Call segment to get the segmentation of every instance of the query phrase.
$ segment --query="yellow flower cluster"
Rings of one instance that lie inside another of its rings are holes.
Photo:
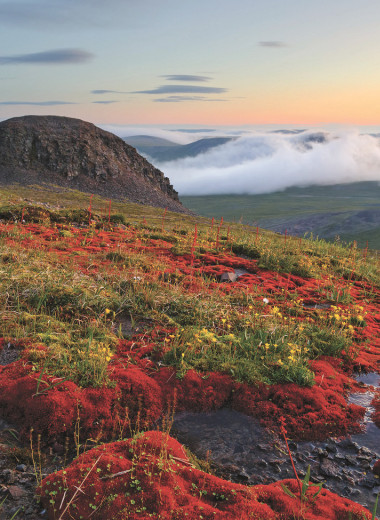
[[[109,362],[113,356],[113,354],[108,346],[106,346],[102,343],[92,343],[87,350],[78,350],[78,355],[82,360],[91,361],[102,361]]]
[[[208,329],[204,328],[200,331],[199,335],[195,334],[196,338],[198,336],[198,341],[200,342],[204,342],[202,341],[216,343],[218,342],[218,340],[216,336],[215,333],[212,332],[207,330]]]
[[[336,324],[341,328],[343,332],[353,333],[355,329],[351,322],[353,321],[364,322],[364,318],[367,313],[365,312],[363,307],[359,305],[354,306],[350,309],[344,309],[338,306],[332,305],[331,310],[329,317],[330,322]]]
[[[281,318],[282,318],[282,315],[279,308],[276,306],[274,306],[271,311],[271,314],[276,317]]]
[[[258,345],[264,350],[265,357],[271,360],[276,359],[276,363],[280,366],[285,366],[296,365],[302,361],[309,350],[308,348],[291,342],[285,343],[278,345],[278,343],[267,343],[269,342]]]

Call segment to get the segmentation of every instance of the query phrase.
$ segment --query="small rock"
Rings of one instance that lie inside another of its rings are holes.
[[[330,460],[326,459],[321,462],[320,469],[320,473],[326,477],[337,478],[340,476],[340,470],[339,466]]]
[[[350,455],[346,455],[345,458],[346,464],[349,465],[355,466],[357,461],[356,462],[356,457]]]
[[[246,481],[249,480],[250,477],[244,469],[242,469],[244,470],[240,472],[238,476],[239,476],[239,478]]]
[[[10,495],[12,499],[16,500],[25,496],[27,492],[18,486],[10,485],[12,486],[8,486],[8,492]]]
[[[25,472],[27,468],[25,464],[20,464],[16,466],[16,470],[21,472]]]
[[[361,461],[365,461],[369,462],[372,461],[373,457],[369,455],[357,455],[357,460]]]
[[[338,452],[339,453],[336,453],[334,458],[339,461],[343,461],[345,458],[346,457],[342,454]]]
[[[332,443],[328,443],[326,446],[326,450],[331,453],[337,453],[337,449],[336,445]]]
[[[366,456],[371,458],[366,460],[369,460],[376,457],[375,456],[367,447],[363,446],[359,449],[359,453],[358,457],[359,459],[359,456]]]
[[[343,440],[339,442],[339,446],[344,449],[352,449],[358,451],[358,445],[350,439],[348,437],[347,439],[343,439]]]
[[[220,280],[221,282],[225,282],[229,283],[234,282],[237,280],[237,277],[235,273],[231,272],[225,272],[227,273],[222,273]]]
[[[327,458],[328,456],[328,452],[325,450],[321,448],[317,448],[312,451],[317,454],[319,457],[323,458]]]

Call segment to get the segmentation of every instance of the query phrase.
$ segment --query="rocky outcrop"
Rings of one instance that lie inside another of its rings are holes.
[[[178,194],[163,173],[138,154],[136,150],[118,137],[91,124],[78,119],[54,116],[25,116],[7,120],[0,123],[0,182],[9,184],[15,182],[30,184],[52,183],[67,187],[114,198],[123,199],[159,207],[165,207],[173,211],[188,212],[178,200]]]

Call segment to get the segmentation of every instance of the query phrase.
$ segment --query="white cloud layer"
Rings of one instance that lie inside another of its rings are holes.
[[[97,126],[122,138],[130,136],[145,135],[166,139],[175,143],[184,145],[205,137],[210,137],[210,133],[200,131],[195,133],[188,133],[181,131],[169,130],[158,127],[157,128],[150,126],[110,125],[105,125],[99,124]]]
[[[380,181],[380,139],[369,135],[362,135],[357,132],[323,133],[324,141],[310,140],[310,135],[321,136],[309,131],[298,135],[290,135],[267,133],[257,133],[242,137],[197,156],[166,163],[156,164],[169,178],[180,195],[233,194],[253,194],[268,193],[284,189],[291,186],[328,185],[361,181]]]

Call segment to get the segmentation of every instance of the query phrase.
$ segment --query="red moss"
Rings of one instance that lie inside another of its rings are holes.
[[[113,371],[111,376],[117,383],[117,389],[119,394],[118,401],[118,410],[123,410],[128,409],[131,418],[136,419],[138,414],[143,424],[149,424],[153,421],[157,420],[161,415],[163,410],[163,400],[161,388],[155,381],[140,369],[134,366],[131,366],[126,369],[117,367]]]
[[[145,426],[154,423],[174,402],[176,411],[187,410],[197,412],[214,410],[227,406],[258,418],[263,426],[277,429],[279,416],[285,416],[288,434],[295,439],[322,439],[332,435],[345,435],[359,430],[364,409],[353,404],[348,405],[343,397],[349,388],[355,388],[355,382],[342,371],[337,360],[329,357],[312,362],[311,368],[315,373],[315,387],[303,388],[293,384],[251,386],[234,382],[230,376],[217,373],[199,374],[191,369],[179,380],[174,369],[169,367],[158,369],[154,361],[145,356],[156,357],[155,343],[121,341],[114,363],[110,365],[110,377],[115,383],[115,388],[83,389],[68,381],[52,388],[52,380],[43,376],[39,391],[48,390],[41,395],[36,395],[38,375],[34,373],[24,359],[3,368],[0,374],[0,404],[4,409],[5,416],[21,426],[25,436],[32,427],[49,441],[73,431],[76,423],[80,425],[82,435],[94,438],[111,439],[117,431],[133,428],[138,423]],[[151,334],[159,341],[172,330],[162,331],[156,330]]]
[[[316,376],[316,384],[311,388],[302,388],[295,384],[271,385],[259,385],[255,387],[244,385],[237,385],[230,404],[234,409],[258,418],[263,426],[274,428],[278,428],[279,416],[284,416],[289,436],[297,440],[305,439],[312,440],[323,439],[332,435],[345,435],[360,430],[360,422],[364,414],[364,408],[352,404],[348,405],[343,396],[347,388],[353,381],[326,361],[318,361],[311,364]]]
[[[44,375],[39,383],[40,374],[32,372],[32,366],[20,360],[2,368],[0,372],[0,405],[4,417],[19,425],[21,437],[27,438],[32,427],[36,433],[41,434],[44,442],[61,439],[72,433],[76,425],[80,428],[82,438],[99,438],[108,439],[124,430],[130,431],[138,423],[145,426],[155,421],[162,415],[163,403],[161,390],[157,383],[133,364],[126,369],[115,367],[111,376],[116,383],[114,388],[81,388],[69,380],[53,387],[57,381]]]
[[[4,417],[8,418],[21,427],[20,435],[27,437],[31,428],[42,434],[46,433],[48,437],[55,438],[65,435],[71,430],[75,419],[75,411],[77,399],[77,388],[75,384],[70,382],[65,382],[58,386],[50,388],[48,392],[37,394],[37,381],[39,374],[31,373],[31,367],[23,365],[21,360],[4,367],[0,375],[0,402]],[[43,392],[53,383],[44,377],[39,384],[39,392]]]
[[[168,404],[176,402],[176,410],[189,410],[195,412],[208,411],[218,409],[226,405],[230,397],[234,383],[230,377],[222,374],[217,373],[199,374],[193,370],[189,370],[183,378],[177,379],[174,368],[163,368],[152,376],[160,385],[163,390],[163,394]]]
[[[280,483],[248,487],[226,481],[198,470],[191,466],[182,446],[168,435],[157,431],[146,433],[132,440],[117,442],[95,448],[82,455],[63,471],[50,475],[44,479],[39,489],[42,503],[48,513],[49,520],[79,518],[97,520],[108,518],[119,520],[127,518],[148,518],[152,515],[168,520],[196,520],[202,519],[241,520],[293,520],[298,517],[310,520],[346,520],[351,512],[353,520],[370,518],[370,513],[361,506],[325,490],[313,501],[311,497],[316,488],[311,487],[307,493],[308,500],[302,502],[297,498],[291,498],[283,490]],[[296,495],[298,487],[295,480],[287,480],[283,483]]]

